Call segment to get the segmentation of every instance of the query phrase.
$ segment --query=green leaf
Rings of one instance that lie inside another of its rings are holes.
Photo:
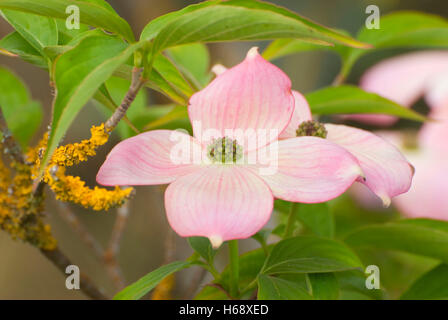
[[[24,148],[25,148],[41,123],[42,115],[42,109],[40,103],[31,100],[28,90],[19,78],[6,68],[0,67],[0,106],[2,110],[9,128],[14,136]]]
[[[338,300],[339,296],[339,286],[338,281],[336,277],[333,273],[316,273],[312,274],[308,274],[308,277],[312,292],[313,297],[318,300]]]
[[[434,258],[442,261],[448,264],[448,222],[426,219],[411,219],[377,225],[371,225],[358,229],[346,236],[345,242],[352,247],[371,248],[402,251],[418,255]]]
[[[77,5],[80,11],[80,23],[104,29],[122,36],[125,39],[131,42],[134,42],[134,36],[128,23],[119,16],[108,3],[102,0],[47,0],[43,1],[29,0],[0,0],[0,9],[8,9],[31,13],[42,16],[66,20],[69,16],[66,12],[66,8],[71,5]]]
[[[425,121],[427,118],[419,114],[392,101],[382,97],[376,94],[367,92],[357,87],[349,85],[334,87],[329,87],[315,91],[306,95],[306,98],[313,114],[323,115],[334,114],[356,114],[360,113],[393,115],[402,118],[418,121]]]
[[[314,23],[286,9],[263,2],[250,0],[233,0],[206,6],[195,6],[189,10],[185,9],[181,15],[172,15],[161,23],[155,29],[154,24],[144,29],[141,39],[150,39],[154,37],[153,53],[158,53],[169,47],[196,42],[208,42],[244,40],[266,40],[280,38],[314,39],[332,43],[341,43],[352,46],[365,47],[365,45],[351,38]]]
[[[213,264],[213,260],[217,252],[218,251],[213,249],[210,242],[208,238],[202,237],[188,237],[188,242],[193,249],[203,258],[210,264]]]
[[[0,40],[0,53],[2,53],[2,50],[7,51],[3,54],[11,53],[8,55],[16,55],[25,61],[44,69],[48,68],[48,64],[45,58],[35,49],[16,31],[15,31],[5,36],[6,37]]]
[[[209,0],[211,1],[206,1],[188,6],[180,10],[171,12],[167,14],[158,17],[147,24],[142,31],[140,38],[140,40],[151,40],[155,38],[163,28],[180,17],[194,11],[210,6],[214,5],[221,2],[223,0]]]
[[[55,68],[54,78],[57,90],[57,94],[53,106],[53,112],[52,129],[49,138],[48,147],[42,161],[42,168],[44,168],[53,152],[78,113],[100,87],[113,73],[118,67],[127,61],[130,57],[142,44],[137,44],[128,46],[123,42],[112,37],[100,36],[92,36],[84,39],[77,46],[61,55],[56,61]]]
[[[1,14],[16,31],[35,49],[41,54],[45,56],[44,49],[47,46],[58,45],[58,31],[56,23],[54,19],[33,14],[10,10],[1,10]]]
[[[277,39],[270,43],[270,44],[265,50],[262,55],[267,60],[272,60],[276,59],[292,54],[299,52],[311,51],[318,50],[326,50],[335,48],[325,43],[321,43],[317,44],[312,42],[307,42],[302,40],[294,39]]]
[[[308,273],[312,273],[333,272],[349,270],[362,267],[360,260],[349,248],[339,241],[311,236],[300,236],[279,241],[273,248],[270,255],[263,266],[261,273],[266,274]]]
[[[324,203],[317,203],[315,204],[300,204],[300,205],[297,211],[297,218],[308,228],[314,233],[319,236],[327,237],[332,238],[334,235],[334,218],[329,208],[328,204]]]
[[[258,299],[261,300],[312,300],[313,298],[306,290],[302,285],[294,282],[275,277],[264,275],[263,274],[258,277]]]
[[[448,264],[441,264],[424,274],[411,285],[402,295],[399,299],[406,300],[434,300],[439,299],[448,300]]]
[[[137,300],[141,298],[146,294],[156,287],[158,283],[168,276],[183,269],[190,267],[192,264],[189,262],[181,261],[177,261],[172,263],[165,265],[149,273],[121,291],[114,296],[114,300]]]
[[[187,79],[193,83],[197,89],[205,87],[209,82],[211,78],[211,75],[209,71],[210,65],[210,56],[206,45],[199,43],[195,43],[169,48],[167,51],[170,58]]]
[[[190,85],[183,76],[173,63],[168,58],[163,55],[158,55],[154,61],[153,68],[153,72],[157,72],[160,76],[165,81],[175,90],[184,96],[189,98],[194,92]]]

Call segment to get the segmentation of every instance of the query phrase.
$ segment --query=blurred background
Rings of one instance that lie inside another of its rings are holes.
[[[164,260],[164,246],[169,228],[165,216],[163,202],[163,187],[139,187],[135,196],[129,204],[130,215],[123,236],[118,260],[127,283],[131,283],[162,264]],[[13,240],[5,233],[0,230],[0,299],[86,299],[80,291],[70,291],[65,288],[65,277],[37,250],[29,245]],[[288,8],[304,16],[329,27],[347,30],[353,35],[363,26],[367,15],[365,11],[366,6],[372,4],[379,6],[382,14],[400,10],[416,10],[448,17],[448,2],[441,0],[424,1],[412,0],[403,1],[397,0],[368,1],[352,0],[317,0],[311,1],[289,0],[273,0],[271,2]],[[61,217],[61,208],[57,205],[52,194],[48,191],[46,214],[61,248],[82,271],[87,274],[111,296],[116,291],[102,264],[96,259],[91,249],[80,241],[79,237]],[[339,70],[340,62],[336,55],[326,52],[305,52],[274,61],[291,77],[293,88],[305,93],[330,84]],[[118,13],[129,22],[135,33],[139,34],[145,25],[152,19],[198,1],[166,0],[108,0]],[[433,264],[431,260],[390,253],[390,257],[382,255],[374,259],[374,253],[369,255],[370,262],[378,264],[388,270],[382,279],[382,284],[393,293],[403,290],[398,284],[409,283],[421,272],[430,268]],[[0,56],[0,65],[6,66],[20,76],[29,87],[34,99],[41,101],[45,111],[43,123],[39,135],[34,138],[36,143],[51,119],[51,97],[47,72],[18,59]],[[116,210],[105,212],[92,212],[69,204],[69,209],[73,211],[103,246],[107,246],[116,215]],[[392,209],[376,213],[365,212],[345,197],[349,204],[345,204],[337,219],[341,233],[359,220],[386,220],[397,214]],[[64,143],[76,142],[89,136],[89,128],[104,121],[104,116],[92,105],[85,107],[67,134]],[[247,51],[255,43],[210,44],[211,64],[219,63],[230,66],[240,62]],[[119,141],[115,134],[107,145],[101,149],[96,157],[74,168],[69,173],[81,176],[91,186],[95,186],[95,176],[108,151]],[[356,65],[347,82],[356,84],[364,70],[385,57],[395,55],[397,51],[390,50],[366,55]],[[193,269],[181,272],[177,278],[175,297],[181,298],[195,272]],[[175,258],[186,259],[192,252],[185,239],[176,237]],[[149,104],[162,104],[168,102],[163,96],[149,91]],[[0,18],[0,38],[13,30],[4,20]],[[242,241],[241,252],[257,245],[253,239]],[[218,263],[225,264],[225,255],[218,255]],[[262,49],[268,43],[256,43]],[[409,267],[402,269],[404,263]]]

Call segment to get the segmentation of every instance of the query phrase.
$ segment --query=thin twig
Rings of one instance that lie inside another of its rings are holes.
[[[139,91],[142,87],[146,81],[142,77],[143,68],[134,67],[132,73],[132,80],[131,85],[127,93],[119,107],[115,111],[110,118],[106,121],[105,126],[106,131],[110,132],[117,126],[119,122],[125,115],[128,109],[132,103],[135,99]]]
[[[121,207],[117,209],[117,214],[114,226],[111,235],[107,251],[110,254],[117,256],[119,252],[120,248],[120,244],[129,214],[129,203],[127,200]]]
[[[61,217],[72,227],[73,231],[77,233],[81,240],[89,247],[90,247],[99,259],[102,260],[104,253],[103,249],[100,244],[85,227],[79,219],[76,214],[73,213],[67,205],[67,204],[60,201],[56,201],[59,208],[58,212],[59,212]]]
[[[1,106],[0,107],[0,130],[2,134],[3,138],[2,142],[4,147],[4,152],[10,155],[11,159],[20,163],[24,164],[25,160],[20,146],[16,141],[13,136],[7,125],[6,120],[2,111]]]
[[[117,209],[117,214],[114,226],[112,232],[108,247],[104,254],[104,261],[114,282],[117,289],[121,289],[125,287],[125,282],[120,268],[118,264],[117,258],[120,248],[120,244],[125,226],[129,215],[129,202],[125,202],[123,206]]]
[[[40,249],[41,253],[47,257],[59,270],[65,274],[67,266],[72,265],[69,259],[57,248],[53,250],[48,250]],[[96,300],[105,300],[110,299],[104,295],[103,292],[99,290],[85,274],[81,273],[80,276],[80,289],[89,297]]]
[[[96,258],[105,266],[109,276],[112,280],[116,288],[120,290],[125,287],[125,282],[122,276],[121,270],[116,260],[114,255],[109,255],[104,250],[101,245],[92,235],[85,227],[79,219],[76,214],[74,214],[66,204],[58,201],[59,211],[63,219],[72,227],[73,231],[77,233],[80,238],[86,245],[92,249],[95,254]]]
[[[162,300],[171,299],[171,292],[174,286],[175,274],[170,275],[171,279],[167,277],[163,281],[158,284],[152,293],[151,298],[153,300],[161,300],[160,294],[163,296]],[[162,264],[167,264],[173,262],[175,257],[176,248],[175,243],[175,235],[171,228],[169,228],[166,235],[164,249],[165,247],[164,256],[164,263]],[[170,283],[167,287],[165,280],[166,280]]]
[[[173,262],[175,258],[176,248],[175,235],[172,229],[168,228],[165,241],[165,249],[164,264],[167,264]]]

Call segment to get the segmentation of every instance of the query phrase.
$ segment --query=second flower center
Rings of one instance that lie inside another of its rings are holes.
[[[310,121],[305,121],[301,123],[296,131],[296,136],[312,136],[317,137],[326,138],[328,132],[323,124],[313,120],[308,120]]]

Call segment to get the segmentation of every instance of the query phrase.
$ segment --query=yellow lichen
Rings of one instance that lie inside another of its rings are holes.
[[[105,144],[108,140],[109,135],[104,128],[104,123],[99,126],[93,126],[91,129],[91,138],[87,140],[84,140],[79,143],[70,144],[57,148],[50,161],[49,166],[50,167],[54,165],[66,167],[72,166],[86,160],[90,157],[96,155],[96,149],[100,146]]]
[[[91,138],[80,142],[59,147],[50,160],[44,175],[43,179],[49,186],[55,194],[57,199],[66,202],[71,202],[98,211],[103,210],[107,210],[113,207],[121,206],[132,193],[132,188],[121,189],[117,187],[113,190],[98,187],[92,188],[87,187],[81,178],[68,175],[66,175],[66,167],[74,165],[86,160],[90,157],[96,155],[96,149],[107,142],[109,135],[104,128],[104,123],[99,126],[95,126],[91,128]]]
[[[70,202],[78,204],[86,208],[91,208],[94,210],[107,210],[113,207],[121,206],[130,195],[132,191],[132,188],[121,189],[117,187],[113,190],[108,190],[104,188],[94,187],[93,189],[86,186],[84,181],[77,177],[65,175],[65,167],[58,167],[56,172],[52,172],[47,178],[47,183],[55,194],[57,199],[66,202]]]

